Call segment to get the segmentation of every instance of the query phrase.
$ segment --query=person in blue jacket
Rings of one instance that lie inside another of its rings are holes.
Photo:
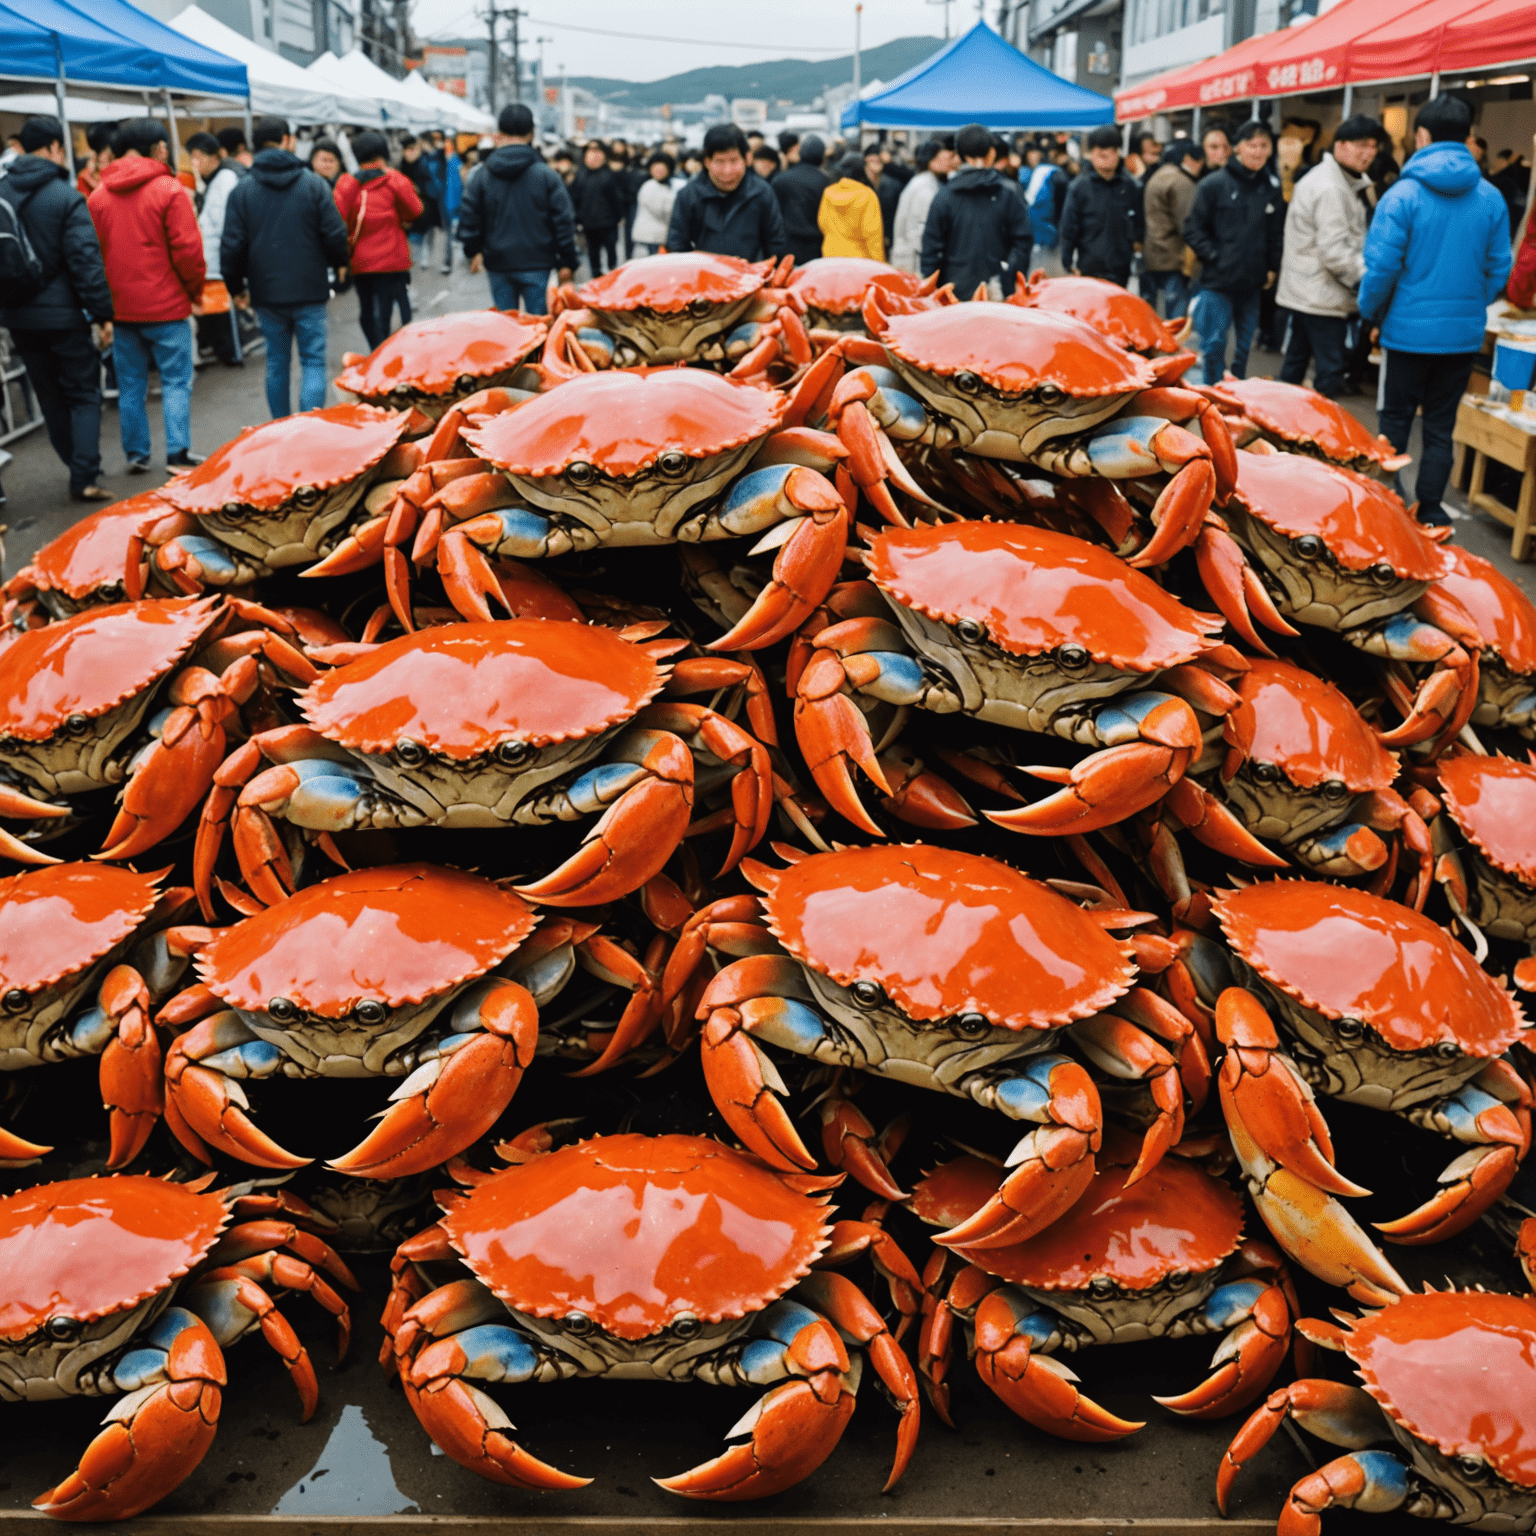
[[[1428,102],[1416,115],[1416,150],[1377,208],[1364,248],[1365,272],[1357,297],[1361,316],[1378,331],[1387,356],[1380,429],[1399,452],[1406,452],[1414,414],[1423,410],[1422,451],[1415,487],[1420,522],[1441,527],[1450,521],[1441,504],[1451,470],[1455,415],[1483,342],[1486,306],[1502,292],[1512,264],[1505,202],[1483,176],[1467,144],[1474,118],[1468,103],[1448,94]]]

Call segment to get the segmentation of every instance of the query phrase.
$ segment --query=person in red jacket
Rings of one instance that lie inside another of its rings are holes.
[[[170,168],[168,137],[163,124],[148,118],[125,121],[113,143],[114,156],[87,204],[100,241],[115,314],[113,353],[118,382],[120,431],[130,473],[149,471],[151,442],[146,403],[150,358],[160,374],[168,467],[185,468],[202,461],[190,448],[190,410],[193,369],[193,342],[188,317],[197,310],[206,274],[203,245],[191,199]]]
[[[387,164],[388,143],[383,134],[369,131],[357,135],[351,144],[358,161],[358,173],[341,175],[336,185],[335,200],[345,226],[352,254],[352,268],[359,299],[359,320],[370,350],[376,349],[390,334],[393,309],[398,303],[401,325],[409,323],[412,316],[408,284],[413,261],[405,232],[423,213],[423,204],[410,180]]]
[[[1512,271],[1507,285],[1506,294],[1511,303],[1522,309],[1536,308],[1536,218],[1527,219],[1526,229],[1520,244],[1516,251]]]

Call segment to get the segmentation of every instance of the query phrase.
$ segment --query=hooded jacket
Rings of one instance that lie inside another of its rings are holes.
[[[231,294],[240,295],[250,286],[252,302],[259,308],[326,303],[330,294],[328,269],[346,267],[350,261],[347,233],[327,183],[292,154],[269,146],[256,153],[250,172],[229,195],[220,247],[221,274]]]
[[[139,154],[112,161],[103,171],[101,184],[87,202],[98,237],[117,322],[147,324],[183,320],[190,315],[192,303],[201,296],[206,274],[201,237],[190,196],[165,163]]]
[[[702,170],[677,192],[666,244],[670,252],[701,251],[734,256],[753,262],[784,255],[789,248],[779,202],[771,185],[749,169],[738,186],[728,194],[722,193]]]
[[[1278,305],[1306,314],[1347,318],[1355,313],[1357,292],[1363,273],[1368,217],[1363,195],[1370,184],[1366,176],[1348,171],[1329,153],[1294,187],[1285,222],[1285,247],[1277,294]]]
[[[542,159],[531,144],[510,144],[494,149],[467,185],[459,216],[458,237],[468,257],[482,256],[488,270],[501,273],[574,269],[577,263],[574,214],[571,198],[560,175]]]
[[[0,323],[13,330],[64,330],[85,326],[87,317],[100,322],[113,318],[112,296],[107,282],[100,245],[84,197],[70,186],[66,169],[40,155],[25,154],[12,161],[0,183],[0,193],[17,206],[25,199],[21,222],[49,281],[28,305],[0,310]]]
[[[1137,246],[1145,236],[1144,189],[1121,167],[1107,180],[1091,167],[1078,175],[1068,188],[1060,222],[1060,244],[1063,269],[1124,284],[1128,278]]]
[[[571,192],[578,222],[584,230],[606,231],[615,229],[625,223],[629,199],[628,189],[622,176],[605,163],[595,169],[583,166],[577,173]]]
[[[360,274],[409,271],[413,263],[405,232],[420,215],[423,207],[412,183],[395,168],[373,167],[339,177],[334,196],[351,248],[351,267]]]
[[[862,257],[884,262],[884,233],[882,212],[877,193],[865,183],[844,178],[826,188],[819,207],[818,224],[823,236],[822,255],[826,257]]]
[[[1228,294],[1244,294],[1262,291],[1269,273],[1279,273],[1283,254],[1286,207],[1278,180],[1266,170],[1250,171],[1234,157],[1220,170],[1200,180],[1183,233],[1202,264],[1201,287]]]
[[[800,265],[821,256],[823,236],[818,223],[821,199],[828,186],[828,179],[822,167],[801,161],[786,167],[772,180],[771,189],[779,205],[786,238],[785,248]]]
[[[889,262],[903,271],[918,273],[922,239],[929,210],[941,184],[938,175],[930,170],[924,170],[913,176],[902,190],[890,235]]]
[[[953,283],[958,297],[968,300],[979,283],[998,279],[1005,294],[1013,290],[1016,273],[1027,270],[1032,243],[1031,225],[1021,189],[991,168],[965,164],[935,194],[924,229],[918,266],[925,277],[937,271],[941,283]]]
[[[1477,352],[1483,343],[1487,304],[1497,297],[1510,273],[1510,243],[1504,200],[1483,178],[1475,160],[1461,142],[1436,142],[1415,153],[1379,203],[1364,246],[1365,273],[1357,297],[1362,317],[1381,327],[1381,344],[1389,351],[1446,354]]]

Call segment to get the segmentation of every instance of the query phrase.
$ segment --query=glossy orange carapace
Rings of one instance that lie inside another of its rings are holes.
[[[148,1176],[121,1175],[40,1185],[0,1199],[0,1338],[20,1339],[57,1316],[85,1322],[131,1307],[159,1292],[197,1263],[211,1248],[230,1215],[222,1198]]]
[[[544,338],[549,324],[544,317],[492,310],[473,310],[414,321],[392,334],[370,355],[347,366],[336,380],[337,387],[363,397],[384,397],[402,386],[420,394],[440,395],[464,388],[463,380],[491,379],[516,367]]]
[[[557,1318],[579,1311],[617,1338],[636,1339],[655,1334],[682,1313],[712,1322],[761,1309],[806,1274],[827,1241],[826,1210],[820,1202],[792,1190],[765,1166],[705,1137],[625,1135],[593,1139],[506,1170],[478,1186],[442,1220],[451,1242],[477,1276],[508,1304],[531,1315]]]
[[[1145,300],[1132,294],[1119,285],[1101,278],[1074,276],[1048,277],[1041,275],[1029,281],[1022,289],[1008,296],[1009,304],[1069,316],[1085,321],[1123,347],[1137,352],[1166,354],[1178,350],[1171,329]]]
[[[844,849],[808,858],[777,872],[753,862],[748,875],[763,891],[769,926],[794,956],[844,986],[864,979],[878,984],[897,1008],[913,1019],[928,1020],[975,1011],[996,1025],[1016,1029],[1054,1027],[1101,1010],[1130,987],[1136,971],[1127,947],[1110,937],[1093,917],[1048,887],[993,859],[933,846],[917,844]]]
[[[1437,765],[1442,798],[1458,825],[1496,867],[1527,882],[1536,882],[1536,766],[1514,758],[1470,754],[1444,759]]]
[[[1440,579],[1439,586],[1464,606],[1473,618],[1487,648],[1495,652],[1509,669],[1516,672],[1536,672],[1536,608],[1522,590],[1487,560],[1471,554],[1457,544],[1443,546],[1452,566]]]
[[[1275,986],[1330,1018],[1352,1017],[1364,1021],[1395,1050],[1426,1050],[1443,1041],[1472,1057],[1498,1056],[1524,1031],[1525,1019],[1514,999],[1478,966],[1472,955],[1434,922],[1406,907],[1361,890],[1307,881],[1268,881],[1217,897],[1215,911],[1225,935],[1241,957]]]
[[[1396,452],[1385,438],[1372,435],[1356,417],[1344,407],[1313,390],[1273,379],[1251,378],[1240,380],[1227,378],[1218,385],[1219,393],[1240,403],[1248,417],[1265,431],[1293,442],[1314,443],[1332,459],[1345,461],[1361,457],[1384,458]]]
[[[629,717],[660,690],[665,674],[649,654],[608,628],[560,620],[518,619],[442,626],[395,639],[369,655],[325,675],[302,696],[302,708],[311,725],[337,741],[363,751],[388,752],[401,737],[453,757],[472,758],[510,739],[538,746],[597,733]]]
[[[29,565],[36,581],[77,600],[86,599],[101,588],[123,584],[130,538],[146,521],[167,514],[167,504],[158,489],[136,495],[78,519],[68,529],[36,552]]]
[[[993,642],[1012,654],[1037,655],[1070,643],[1086,648],[1094,659],[1132,671],[1150,671],[1187,662],[1218,641],[1221,619],[1192,610],[1107,550],[1066,534],[1021,525],[975,521],[883,529],[873,538],[866,562],[871,579],[901,603],[952,625],[963,618],[981,621]]]
[[[907,295],[916,294],[922,283],[917,276],[883,262],[860,257],[821,257],[796,268],[788,285],[789,290],[805,302],[808,307],[832,315],[847,314],[859,310],[865,293],[872,284],[892,293]]]
[[[287,900],[235,925],[198,954],[196,965],[201,979],[220,997],[240,1008],[263,1010],[274,996],[286,998],[307,1012],[334,1019],[347,1017],[362,1000],[377,1000],[391,1007],[421,1001],[486,971],[510,954],[535,927],[537,916],[514,892],[474,874],[418,863],[348,872],[300,891]]]
[[[629,261],[615,270],[586,283],[576,292],[579,303],[595,309],[616,310],[642,309],[664,314],[680,311],[693,303],[728,304],[745,298],[761,289],[774,268],[772,263],[750,263],[734,256],[701,252],[656,255]]]

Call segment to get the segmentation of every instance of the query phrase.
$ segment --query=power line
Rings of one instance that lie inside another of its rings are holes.
[[[577,32],[607,37],[674,44],[745,49],[778,53],[786,57],[783,43],[771,44],[749,43],[632,33],[547,20],[529,15],[527,19],[537,25],[555,27]],[[837,55],[847,52],[841,48],[800,48],[798,52]]]

